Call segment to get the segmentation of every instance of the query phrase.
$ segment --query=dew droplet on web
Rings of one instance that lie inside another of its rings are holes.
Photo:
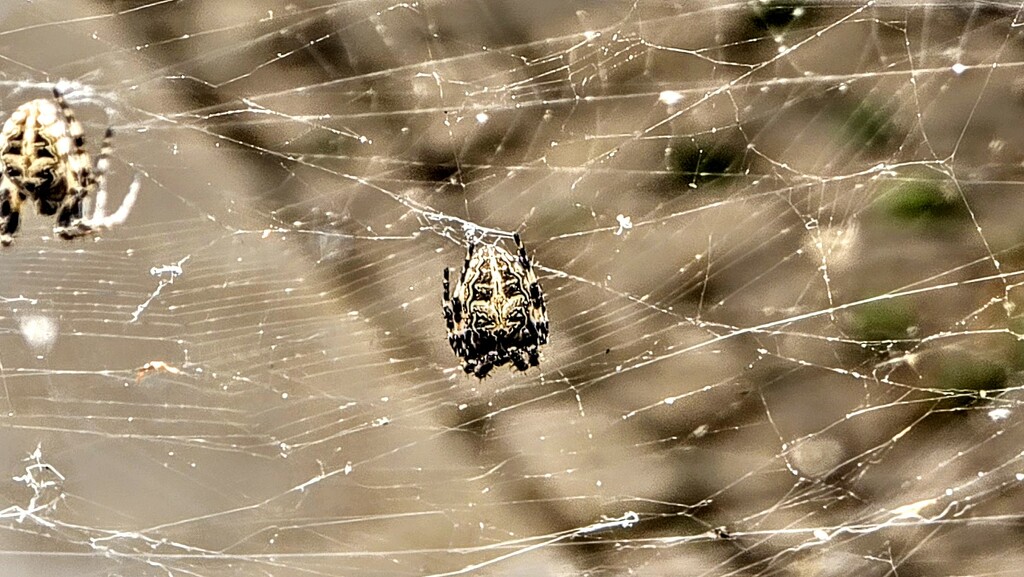
[[[58,332],[58,325],[56,321],[49,317],[41,315],[30,315],[22,318],[19,323],[20,331],[25,341],[34,352],[47,352],[51,349],[57,338]]]

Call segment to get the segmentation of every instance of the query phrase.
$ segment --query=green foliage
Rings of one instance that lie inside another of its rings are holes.
[[[939,383],[943,388],[980,391],[1000,388],[1004,386],[1008,377],[1008,372],[1007,368],[993,361],[980,358],[965,353],[952,355],[942,360],[938,376]]]
[[[876,105],[868,100],[863,100],[855,107],[844,114],[845,122],[841,125],[841,130],[844,141],[857,148],[872,148],[877,149],[892,141],[898,132],[892,121],[890,112],[884,108]]]
[[[884,300],[866,304],[855,309],[849,322],[848,331],[854,338],[864,341],[880,341],[901,340],[909,338],[909,329],[916,324],[916,315],[902,303],[890,300]]]
[[[887,190],[883,191],[879,205],[882,212],[887,218],[898,223],[938,224],[942,222],[959,219],[964,216],[961,203],[945,191],[940,181],[929,179],[916,179],[896,183]]]

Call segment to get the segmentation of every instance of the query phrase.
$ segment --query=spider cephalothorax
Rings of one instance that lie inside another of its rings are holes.
[[[539,347],[547,343],[549,326],[543,294],[519,236],[515,233],[514,238],[519,252],[515,255],[496,245],[470,243],[467,256],[460,276],[451,288],[449,268],[444,270],[444,312],[449,342],[454,352],[462,358],[462,366],[465,372],[483,378],[495,367],[510,363],[518,370],[523,371],[539,364]]]
[[[53,100],[39,99],[25,103],[15,110],[0,130],[0,163],[4,172],[0,176],[0,244],[9,245],[19,225],[21,208],[26,201],[34,202],[38,213],[48,216],[56,215],[55,233],[64,238],[80,236],[101,228],[108,228],[124,221],[137,195],[139,185],[137,180],[133,183],[120,208],[113,214],[105,215],[106,189],[106,174],[113,130],[107,129],[95,167],[84,147],[83,129],[62,94],[55,87]],[[96,194],[94,214],[84,215],[84,202],[91,193]]]

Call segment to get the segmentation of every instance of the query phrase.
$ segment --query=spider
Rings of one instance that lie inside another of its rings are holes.
[[[99,229],[109,228],[125,221],[138,194],[139,180],[135,179],[117,212],[106,216],[106,176],[111,148],[112,129],[107,129],[94,167],[84,146],[83,128],[59,90],[53,88],[53,101],[46,99],[33,100],[18,107],[0,130],[0,164],[4,168],[0,183],[0,245],[10,245],[18,228],[22,206],[28,200],[34,201],[38,214],[56,217],[55,234],[67,239],[85,235]],[[85,216],[85,199],[94,191],[96,196],[95,209],[90,216]]]
[[[519,252],[515,256],[497,245],[470,243],[461,273],[452,291],[449,268],[444,270],[443,294],[443,309],[449,344],[462,361],[463,371],[482,379],[495,367],[510,363],[520,372],[539,365],[539,348],[548,342],[549,323],[542,291],[519,235],[513,237]]]

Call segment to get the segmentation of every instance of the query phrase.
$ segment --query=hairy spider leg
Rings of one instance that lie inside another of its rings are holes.
[[[489,359],[485,359],[485,360],[476,364],[475,368],[471,368],[467,362],[466,373],[472,372],[477,378],[481,380],[487,376],[495,364]]]
[[[540,311],[542,318],[546,319],[546,305],[538,282],[534,281],[530,286],[530,292],[531,304]],[[533,329],[534,334],[538,337],[538,342],[545,345],[548,341],[549,328],[547,320],[536,320],[531,318],[529,324]]]
[[[68,193],[62,201],[57,214],[57,227],[62,237],[70,238],[76,235],[70,230],[73,222],[83,220],[83,200],[96,185],[85,149],[84,129],[60,90],[54,87],[53,94],[68,131],[71,141],[71,149],[67,151],[58,150],[59,153],[67,155],[66,178]],[[108,139],[110,134],[108,130],[108,135],[103,146],[109,147]]]
[[[106,206],[108,194],[107,183],[107,176],[109,169],[109,162],[113,148],[112,143],[114,132],[112,128],[108,127],[105,132],[94,173],[95,180],[92,187],[96,190],[95,204],[92,208],[91,214],[80,220],[72,222],[72,235],[84,234],[97,228],[109,228],[124,223],[129,215],[137,199],[141,185],[140,177],[137,173],[120,205],[112,214],[106,214]]]
[[[462,303],[458,295],[450,299],[451,305],[454,315],[454,324],[462,323]],[[464,261],[459,283],[465,278],[470,265],[471,259],[473,253],[474,245],[470,243],[468,250],[467,256]],[[447,289],[449,281],[449,272],[447,268],[445,270],[446,302],[449,301]]]
[[[516,245],[518,249],[518,255],[521,266],[526,270],[531,270],[531,264],[520,236],[517,231],[513,236]]]
[[[450,297],[449,273],[449,269],[445,268],[445,283],[446,293],[450,298],[446,300],[447,306],[446,315],[450,315],[450,322],[448,326],[449,332],[449,342],[454,351],[461,356],[465,356],[467,349],[466,335],[465,330],[457,330],[463,319],[462,312],[462,303],[459,296]]]
[[[446,325],[449,331],[454,331],[454,313],[450,297],[450,273],[448,268],[445,268],[443,272],[443,311],[446,322]]]
[[[456,333],[456,325],[461,319],[461,312],[458,297],[450,299],[450,271],[445,267],[443,285],[444,289],[443,296],[443,310],[449,335],[448,339],[450,345],[460,356],[464,355],[465,348],[464,335],[460,333]]]
[[[22,202],[21,194],[17,186],[8,176],[5,171],[0,187],[0,244],[7,246],[13,242],[13,236],[19,227],[20,215],[20,210]]]
[[[21,174],[20,168],[5,162],[3,170],[2,181],[0,181],[0,244],[6,246],[12,243],[14,233],[18,230],[20,221],[20,211],[24,197],[20,187],[17,183]],[[0,154],[0,159],[9,155],[21,155],[22,143],[8,140]]]
[[[532,306],[540,311],[541,315],[546,317],[546,307],[540,287],[539,283],[536,279],[529,285],[529,292]],[[535,277],[532,266],[532,262],[528,258],[525,248],[518,233],[514,233],[514,240],[518,250],[518,256],[522,267]],[[531,319],[530,325],[533,327],[533,332],[538,338],[539,344],[546,344],[548,337],[548,323],[543,321],[537,323]],[[531,356],[531,364],[537,367],[537,363],[533,362]]]
[[[515,351],[511,356],[511,360],[516,369],[520,371],[524,371],[528,370],[529,366],[523,356],[519,351]]]
[[[3,160],[3,174],[0,183],[0,244],[6,246],[12,243],[14,234],[19,227],[21,207],[27,197],[21,184],[25,168],[23,156],[26,137],[31,138],[30,146],[34,145],[36,136],[35,131],[36,119],[35,110],[18,110],[3,126],[5,143],[0,155]],[[20,120],[16,119],[19,112],[26,117]],[[22,130],[17,130],[20,125]]]
[[[529,358],[529,362],[530,366],[535,367],[539,366],[539,350],[535,347],[531,347],[527,353]]]
[[[107,194],[107,174],[109,166],[109,161],[112,151],[112,141],[114,133],[112,128],[108,127],[104,134],[99,155],[97,156],[95,172],[96,196],[94,210],[90,220],[96,222],[102,222],[106,216],[105,212],[106,208]]]
[[[467,254],[466,258],[465,258],[460,278],[460,281],[465,278],[474,252],[475,244],[470,243],[468,247]]]

